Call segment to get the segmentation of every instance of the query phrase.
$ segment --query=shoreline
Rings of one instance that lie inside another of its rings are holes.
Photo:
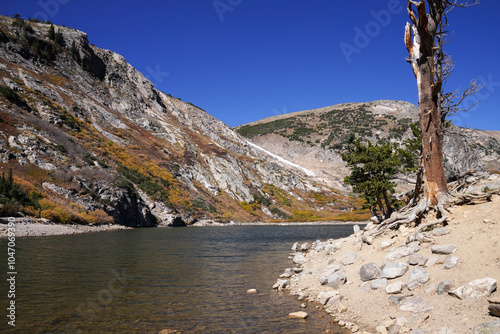
[[[39,219],[24,217],[20,218],[16,217],[14,222],[15,226],[15,237],[42,237],[47,236],[70,235],[91,233],[112,231],[133,229],[133,228],[120,225],[102,225],[94,226],[90,225],[68,224],[59,224],[43,219]],[[0,239],[7,238],[7,233],[9,218],[1,217],[0,220]]]
[[[405,243],[407,236],[413,234],[416,228],[403,226],[398,229],[385,232],[382,236],[370,239],[367,233],[377,227],[372,222],[363,228],[353,227],[353,234],[345,238],[294,244],[290,255],[291,267],[284,269],[273,288],[286,291],[297,297],[297,311],[319,307],[343,328],[359,334],[390,334],[416,333],[421,334],[500,333],[500,317],[489,312],[492,304],[500,304],[500,292],[495,289],[500,279],[500,196],[494,196],[490,202],[452,207],[447,226],[424,232],[430,239]],[[481,331],[483,326],[491,326],[492,331]],[[444,247],[452,250],[444,252]]]
[[[44,219],[27,217],[15,218],[16,237],[36,237],[81,234],[103,232],[122,230],[131,230],[136,228],[113,224],[109,225],[97,225],[97,226],[73,224],[60,224]],[[363,225],[368,222],[339,222],[331,221],[309,222],[234,222],[224,223],[209,221],[201,221],[191,225],[185,226],[189,228],[204,227],[220,227],[243,226],[309,226],[332,225],[350,225],[359,224]],[[0,217],[0,239],[7,237],[7,231],[9,218],[5,217]],[[170,227],[159,226],[151,228],[174,228]]]

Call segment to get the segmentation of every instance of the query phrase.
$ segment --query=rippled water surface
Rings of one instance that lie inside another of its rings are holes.
[[[15,333],[157,333],[163,329],[175,329],[185,333],[321,333],[328,329],[333,333],[339,332],[338,327],[330,322],[329,317],[310,304],[306,310],[309,314],[308,320],[288,319],[288,313],[301,310],[297,301],[286,292],[277,292],[270,288],[286,267],[293,266],[288,257],[293,242],[344,237],[352,232],[352,226],[247,226],[184,228],[154,228],[81,235],[34,238],[18,238],[16,248],[17,275],[16,290],[17,315]],[[0,259],[5,277],[7,258],[5,240],[1,240]],[[2,310],[6,308],[7,285],[2,279]],[[1,330],[8,328],[4,312],[2,312]],[[246,289],[255,288],[260,292],[256,295],[246,294]]]

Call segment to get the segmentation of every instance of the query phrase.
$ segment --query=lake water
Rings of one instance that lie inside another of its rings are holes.
[[[184,333],[324,333],[327,328],[333,333],[341,332],[326,314],[311,304],[304,310],[310,314],[307,320],[288,319],[288,313],[300,310],[300,303],[287,292],[272,291],[272,286],[284,269],[293,265],[287,257],[294,241],[310,241],[344,237],[352,233],[352,226],[323,225],[319,226],[241,226],[219,227],[155,228],[77,235],[17,239],[16,325],[15,330],[9,329],[6,316],[7,286],[5,277],[1,285],[2,332],[29,333],[158,333],[163,329],[175,329]],[[4,278],[7,271],[6,239],[0,241],[0,260]],[[247,294],[246,289],[257,288],[258,294]]]

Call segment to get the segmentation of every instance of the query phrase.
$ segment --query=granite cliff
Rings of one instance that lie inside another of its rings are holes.
[[[198,107],[160,91],[119,54],[89,44],[86,33],[71,28],[0,16],[0,165],[5,173],[12,169],[15,180],[28,191],[34,191],[42,196],[39,207],[25,208],[25,213],[64,222],[75,221],[86,223],[115,223],[130,226],[149,226],[190,223],[202,219],[249,221],[253,220],[322,218],[335,216],[349,211],[356,205],[355,200],[316,177],[314,173],[265,151]]]

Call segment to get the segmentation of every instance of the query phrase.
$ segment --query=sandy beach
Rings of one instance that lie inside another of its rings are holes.
[[[15,237],[36,237],[45,236],[66,235],[98,232],[133,229],[129,227],[118,225],[111,225],[89,226],[74,224],[56,224],[50,221],[42,219],[22,218],[10,219],[14,222],[15,230]],[[9,220],[9,218],[2,217],[0,220],[0,238],[4,238],[7,237],[7,231]]]
[[[480,204],[459,206],[451,208],[449,224],[443,228],[436,228],[429,231],[430,241],[405,246],[406,237],[414,232],[414,227],[402,227],[398,230],[390,231],[368,243],[362,241],[363,229],[344,239],[312,242],[308,245],[295,245],[299,249],[291,255],[293,262],[278,281],[292,294],[298,296],[297,311],[301,310],[300,303],[306,303],[301,307],[321,307],[343,326],[355,333],[440,333],[500,333],[500,318],[489,313],[489,301],[499,303],[500,294],[496,289],[496,284],[500,279],[500,196],[494,196],[490,202]],[[479,331],[481,324],[492,324],[497,327],[491,331]],[[477,292],[471,282],[482,282]],[[441,251],[440,248],[450,248],[450,251]],[[409,252],[397,254],[401,249]],[[368,225],[365,231],[375,227]]]

